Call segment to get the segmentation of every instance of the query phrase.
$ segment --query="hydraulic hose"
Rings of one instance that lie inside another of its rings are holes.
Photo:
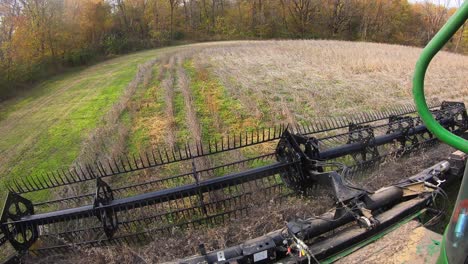
[[[468,153],[468,140],[462,138],[448,131],[437,122],[432,115],[427,105],[424,93],[424,81],[427,68],[432,59],[437,53],[450,39],[468,18],[468,0],[463,3],[463,4],[426,46],[423,50],[416,64],[413,80],[413,95],[417,110],[427,128],[438,138],[449,145],[466,153]]]

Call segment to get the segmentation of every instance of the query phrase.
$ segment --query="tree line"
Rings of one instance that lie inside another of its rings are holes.
[[[442,5],[436,5],[430,2],[411,3],[406,0],[0,0],[0,99],[5,97],[24,87],[28,87],[30,83],[47,77],[69,67],[83,65],[113,55],[188,41],[251,39],[313,38],[370,41],[419,46],[425,45],[456,9],[448,7],[448,3],[441,1]],[[468,54],[468,31],[462,28],[448,45],[447,50]],[[459,6],[462,0],[456,0]]]

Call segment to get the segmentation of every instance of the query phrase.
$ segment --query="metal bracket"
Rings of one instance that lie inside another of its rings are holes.
[[[338,173],[334,171],[329,172],[314,174],[314,177],[318,179],[316,180],[324,186],[330,186],[334,193],[334,198],[337,203],[346,203],[366,193],[361,190],[353,189],[345,185],[343,181],[343,177]]]
[[[106,235],[109,239],[113,237],[114,234],[118,228],[118,221],[116,212],[110,208],[100,208],[107,205],[114,200],[113,192],[109,185],[100,178],[97,178],[96,183],[96,192],[94,201],[93,206],[94,204],[95,213],[97,217],[101,222],[103,226],[104,231]]]
[[[292,164],[286,172],[280,173],[286,185],[301,194],[309,195],[311,190],[315,189],[317,185],[330,187],[334,193],[334,196],[337,202],[346,202],[363,194],[363,191],[350,188],[344,184],[342,176],[335,171],[329,172],[321,172],[317,167],[316,161],[313,160],[314,156],[307,155],[307,153],[317,153],[314,149],[314,138],[308,138],[301,135],[293,135],[289,132],[285,130],[277,148],[277,160],[286,163]]]
[[[403,197],[420,195],[420,194],[425,192],[426,190],[425,184],[422,180],[421,182],[417,182],[407,185],[402,188],[403,190]]]
[[[38,229],[36,224],[16,223],[15,222],[26,216],[34,215],[34,207],[31,201],[13,192],[9,192],[6,200],[0,221],[0,228],[13,247],[19,252],[28,250],[37,240],[39,235]]]
[[[403,154],[409,150],[413,149],[419,145],[419,141],[417,136],[415,135],[410,136],[409,133],[411,129],[414,129],[415,123],[413,118],[409,116],[390,116],[389,121],[388,128],[386,134],[398,132],[402,133],[402,136],[396,140],[400,143],[400,149],[397,154]],[[409,142],[409,147],[408,145]]]
[[[369,230],[374,228],[375,227],[380,224],[378,220],[373,216],[372,211],[364,207],[365,205],[361,203],[358,203],[358,209],[362,215],[357,217],[357,223],[362,227],[364,227]]]
[[[348,144],[358,142],[364,144],[365,148],[359,153],[352,154],[352,156],[357,163],[361,163],[379,158],[379,153],[377,147],[374,143],[375,141],[374,131],[373,128],[367,125],[361,125],[350,123],[349,126]]]
[[[287,171],[280,173],[281,176],[286,185],[300,193],[307,191],[307,189],[315,185],[315,181],[311,178],[307,178],[303,172],[303,168],[301,165],[302,161],[306,159],[302,149],[297,141],[295,136],[291,134],[288,130],[284,131],[280,141],[279,142],[276,149],[276,159],[281,162],[287,163],[296,164],[289,167]]]
[[[217,254],[217,258],[218,262],[222,261],[226,261],[226,260],[225,256],[224,251],[220,250],[222,251],[218,251]]]
[[[449,155],[450,171],[451,174],[460,178],[463,176],[464,168],[468,155],[461,151],[456,151]]]
[[[444,101],[441,105],[440,112],[444,115],[448,117],[453,118],[453,121],[449,126],[453,132],[457,126],[456,130],[460,131],[464,131],[468,129],[468,116],[465,105],[463,102],[454,102]]]
[[[262,236],[262,237],[250,240],[242,245],[242,252],[243,256],[248,256],[250,262],[248,263],[264,262],[267,260],[275,259],[276,257],[275,251],[276,243],[271,237],[267,236]]]

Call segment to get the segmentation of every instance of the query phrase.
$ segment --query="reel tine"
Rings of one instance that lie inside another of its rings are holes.
[[[140,165],[141,163],[140,169],[142,168],[146,168],[150,165],[146,166],[145,164],[142,157],[141,152],[139,152],[138,154]]]
[[[35,177],[33,177],[30,179],[34,182],[35,186],[37,186],[38,189],[43,190],[45,188],[40,181],[40,180]]]
[[[136,153],[132,153],[132,158],[134,159],[132,159],[135,166],[135,169],[133,170],[138,170],[140,168],[137,161],[135,154]]]
[[[109,171],[110,170],[112,174],[116,174],[118,172],[114,171],[114,170],[111,164],[111,159],[107,159],[107,166],[109,167]]]
[[[154,164],[151,166],[157,166],[158,164],[155,153],[154,154],[154,150],[155,149],[151,148],[151,153],[150,151],[151,155],[151,160],[152,160]],[[148,151],[145,152],[148,153]],[[151,164],[150,161],[149,164]]]
[[[85,180],[89,180],[89,179],[83,170],[83,169],[80,164],[75,165],[78,167],[80,174],[77,172],[78,177],[77,178],[83,181]],[[65,186],[65,183],[63,179],[59,178],[62,182]]]
[[[13,178],[14,183],[17,188],[17,190],[20,190],[18,191],[23,192],[24,189],[23,188],[18,182],[17,180]],[[14,191],[12,187],[10,190],[10,191]]]

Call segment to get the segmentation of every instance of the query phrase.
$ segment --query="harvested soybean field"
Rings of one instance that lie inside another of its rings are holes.
[[[127,153],[138,155],[153,148],[174,148],[190,142],[205,142],[249,130],[283,124],[301,124],[326,117],[349,116],[370,111],[381,111],[411,103],[411,81],[413,69],[421,49],[417,48],[384,44],[320,40],[293,40],[287,41],[242,41],[202,43],[147,51],[120,57],[83,69],[62,75],[40,84],[38,89],[2,103],[0,107],[0,172],[2,185],[30,175],[39,179],[47,172],[77,164],[90,163]],[[221,226],[208,226],[195,229],[173,229],[170,235],[155,235],[156,240],[143,246],[128,245],[105,248],[82,248],[81,254],[68,256],[54,255],[44,258],[44,263],[53,261],[119,263],[125,262],[148,263],[169,261],[198,253],[198,244],[205,243],[207,250],[223,248],[283,227],[285,220],[325,212],[333,205],[329,197],[301,200],[292,197],[280,204],[271,202],[245,216],[240,216]],[[430,101],[454,100],[468,102],[467,76],[468,60],[466,56],[443,52],[437,55],[430,67],[426,77],[427,95]],[[382,173],[361,184],[375,189],[394,182],[443,157],[450,152],[450,148],[442,146],[435,151],[422,154],[398,169],[398,178],[387,177]],[[173,165],[150,169],[113,178],[108,184],[114,186],[152,180],[182,173],[191,169],[189,164]],[[201,159],[196,167],[206,168],[230,161],[239,160],[258,155],[268,150],[249,148],[242,151],[234,151],[221,157]],[[72,188],[59,188],[59,190],[34,193],[36,200],[56,199],[80,191]],[[381,168],[386,174],[390,170]]]

